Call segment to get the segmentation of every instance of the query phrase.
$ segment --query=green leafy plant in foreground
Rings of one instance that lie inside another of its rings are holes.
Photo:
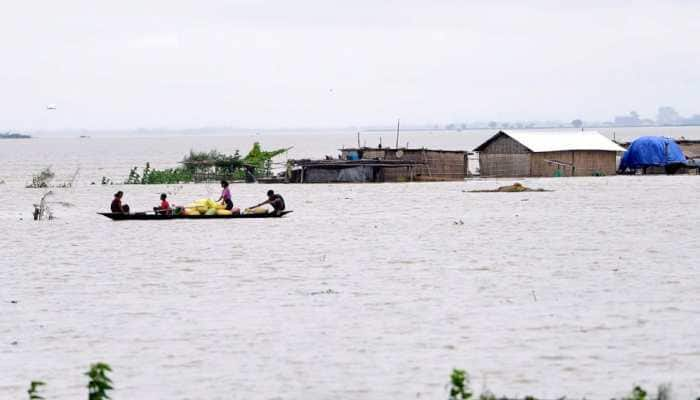
[[[450,395],[449,400],[466,400],[471,398],[472,394],[469,387],[469,379],[468,375],[465,370],[453,369],[451,376],[450,375],[451,381]]]
[[[450,390],[448,400],[456,400],[477,399],[470,388],[469,375],[465,370],[457,369],[453,369],[450,378]],[[660,384],[658,388],[656,396],[647,392],[640,386],[636,385],[630,393],[618,400],[672,400],[671,384]],[[506,396],[498,397],[486,389],[483,393],[478,396],[478,400],[515,400],[518,399]],[[522,400],[537,400],[534,396],[525,396]],[[567,397],[562,397],[559,399],[564,399]],[[700,400],[699,396],[696,400]]]
[[[635,386],[631,394],[627,397],[623,398],[623,400],[647,400],[647,392],[644,390],[639,386]]]
[[[29,400],[44,400],[44,396],[43,398],[38,392],[38,388],[45,385],[45,383],[41,381],[31,381],[30,386],[30,387],[27,392],[29,396]]]
[[[110,398],[107,392],[113,389],[111,379],[107,376],[107,372],[112,372],[111,367],[105,363],[99,362],[90,366],[90,370],[84,374],[90,378],[88,385],[89,395],[89,400],[108,400]]]

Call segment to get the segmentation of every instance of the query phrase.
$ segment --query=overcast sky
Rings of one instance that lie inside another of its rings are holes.
[[[681,114],[700,113],[700,49],[700,1],[521,1],[417,0],[289,1],[233,0],[47,1],[4,1],[0,15],[0,129],[36,130],[74,128],[103,129],[218,126],[232,126],[256,128],[344,126],[393,123],[398,116],[408,124],[487,120],[575,119],[606,120],[631,110],[653,117],[659,105],[674,105]],[[56,111],[46,111],[47,104],[56,104]]]

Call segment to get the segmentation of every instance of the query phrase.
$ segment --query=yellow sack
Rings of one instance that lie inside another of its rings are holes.
[[[207,212],[208,211],[208,207],[201,205],[202,206],[197,206],[196,209],[199,213],[203,214]]]
[[[209,209],[214,208],[216,208],[217,204],[214,200],[210,199],[206,199],[205,204]]]
[[[221,203],[216,203],[216,209],[220,210],[225,209],[225,205]]]
[[[245,210],[247,214],[265,214],[268,212],[267,208],[260,206],[262,207],[253,208],[249,208]]]
[[[217,210],[215,208],[211,208],[207,210],[205,215],[211,216],[209,215],[215,215],[217,214]]]
[[[193,208],[187,208],[185,209],[186,215],[200,215],[200,214],[197,209]]]
[[[232,212],[230,210],[222,209],[218,209],[216,212],[217,215],[232,215]]]

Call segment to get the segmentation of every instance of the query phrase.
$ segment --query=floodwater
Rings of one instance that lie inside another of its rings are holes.
[[[554,190],[546,193],[468,193],[514,182],[480,179],[446,183],[275,185],[233,185],[234,201],[246,207],[260,201],[269,187],[283,194],[294,214],[271,220],[113,222],[94,213],[108,207],[112,193],[121,188],[133,210],[153,207],[160,192],[168,192],[173,202],[183,204],[201,197],[219,195],[216,184],[152,186],[98,185],[101,176],[123,181],[130,167],[150,161],[155,168],[173,166],[190,149],[245,149],[256,139],[265,147],[294,146],[289,156],[322,156],[357,139],[352,132],[323,135],[274,135],[217,137],[55,138],[0,142],[0,257],[0,398],[23,398],[31,380],[46,380],[45,396],[52,399],[74,399],[86,396],[84,372],[91,362],[104,361],[112,365],[116,399],[327,399],[445,398],[451,368],[466,368],[477,391],[487,387],[497,394],[605,398],[625,394],[637,383],[652,389],[659,383],[671,383],[678,399],[699,395],[700,337],[698,220],[700,176],[668,176],[524,179],[525,186]],[[68,180],[79,166],[77,183],[72,189],[54,189],[50,199],[56,220],[32,222],[30,212],[44,191],[24,188],[33,173],[49,164],[57,171],[56,184]],[[414,133],[413,141],[448,148],[471,147],[493,132],[482,132],[468,138],[454,134]]]

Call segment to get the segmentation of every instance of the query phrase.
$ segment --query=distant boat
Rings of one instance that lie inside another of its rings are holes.
[[[56,110],[57,108],[58,107],[54,104],[50,104],[46,106],[46,109],[49,110]]]

